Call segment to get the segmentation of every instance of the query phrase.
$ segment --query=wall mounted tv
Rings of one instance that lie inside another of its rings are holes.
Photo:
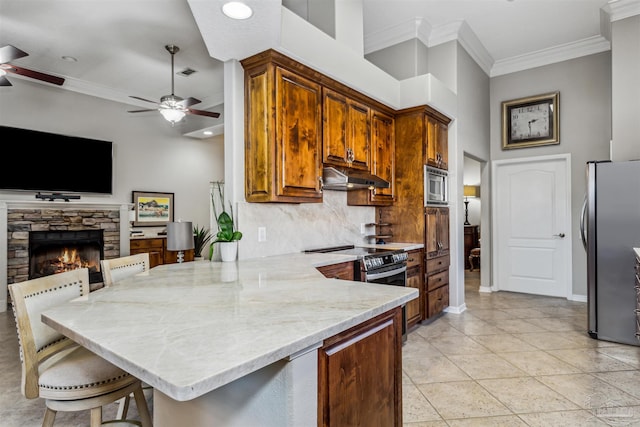
[[[64,193],[64,192],[98,194],[112,194],[113,170],[113,142],[4,126],[0,126],[0,138],[3,142],[3,150],[6,157],[0,169],[0,190],[11,190]]]

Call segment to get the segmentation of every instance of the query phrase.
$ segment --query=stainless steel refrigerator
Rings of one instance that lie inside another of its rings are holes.
[[[635,260],[634,247],[640,247],[640,161],[613,162],[607,161],[597,162],[587,162],[587,190],[581,216],[581,236],[587,253],[588,307],[588,332],[591,337],[602,340],[639,346],[640,342],[636,337],[636,299],[634,266]]]

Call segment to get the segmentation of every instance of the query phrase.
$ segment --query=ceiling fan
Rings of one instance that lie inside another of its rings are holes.
[[[179,51],[179,47],[174,45],[166,45],[165,48],[171,55],[171,95],[162,96],[159,103],[135,96],[129,96],[132,98],[151,103],[157,104],[158,108],[152,109],[132,110],[127,112],[134,113],[158,110],[163,116],[163,117],[173,125],[183,119],[186,114],[191,114],[216,118],[220,116],[220,113],[188,108],[192,105],[202,102],[195,98],[191,97],[184,99],[174,94],[174,55]]]
[[[57,85],[62,85],[66,79],[55,76],[24,68],[9,63],[9,62],[29,55],[25,52],[11,45],[7,45],[0,48],[0,86],[12,86],[12,85],[5,75],[12,73]]]

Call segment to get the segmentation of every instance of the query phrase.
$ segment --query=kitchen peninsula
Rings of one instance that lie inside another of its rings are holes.
[[[354,373],[363,370],[385,388],[371,395],[381,401],[358,403],[386,409],[395,425],[401,425],[401,306],[418,296],[416,289],[324,278],[315,267],[352,260],[352,256],[324,254],[290,254],[225,263],[201,261],[164,265],[45,312],[42,319],[45,323],[154,387],[154,426],[159,427],[175,425],[276,426],[311,426],[340,423],[340,408],[336,411],[334,403],[341,398],[331,391],[340,386],[348,392],[363,381],[370,385],[371,378],[339,378],[334,372],[344,372],[344,364],[352,360]]]

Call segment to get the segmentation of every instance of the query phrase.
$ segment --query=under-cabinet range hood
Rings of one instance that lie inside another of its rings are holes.
[[[334,190],[343,191],[361,189],[384,188],[389,188],[391,183],[377,176],[361,170],[351,169],[339,169],[332,167],[325,167],[323,170],[323,190]]]

